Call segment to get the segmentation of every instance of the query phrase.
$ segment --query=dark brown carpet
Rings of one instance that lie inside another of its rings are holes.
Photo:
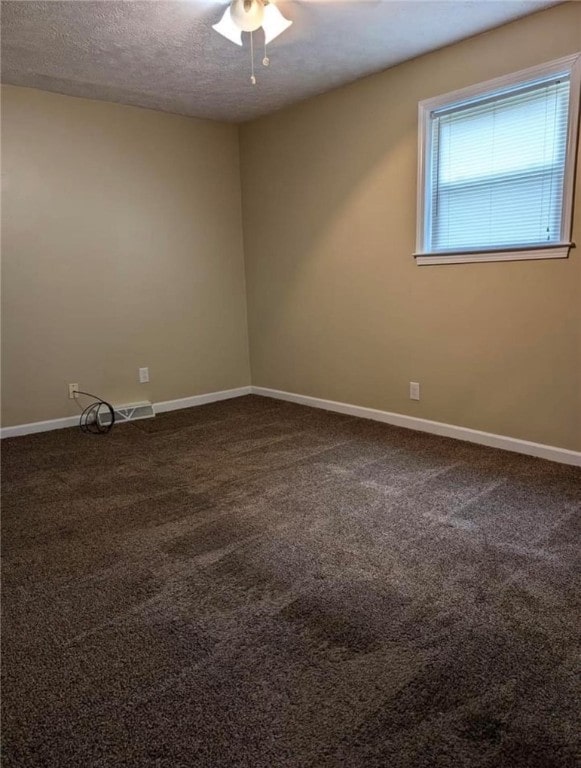
[[[246,397],[118,427],[109,437],[85,436],[72,429],[3,441],[3,766],[110,768],[114,766],[286,768],[569,768],[579,757],[578,619],[579,571],[576,564],[581,503],[581,470],[258,397]]]

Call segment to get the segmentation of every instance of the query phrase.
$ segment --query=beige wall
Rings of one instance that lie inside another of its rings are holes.
[[[73,415],[79,411],[66,394],[67,381],[119,403],[148,399],[156,402],[247,385],[249,377],[237,127],[174,116],[136,108],[78,99],[34,90],[6,86],[2,88],[3,188],[2,268],[3,276],[3,426]],[[140,366],[150,366],[151,384],[140,385],[136,377]]]
[[[574,238],[580,246],[568,260],[418,267],[414,264],[418,101],[581,50],[581,2],[554,8],[409,62],[241,128],[241,159],[252,384],[378,408],[577,450],[581,449],[581,194],[576,195]],[[421,382],[422,401],[408,400],[408,381]]]

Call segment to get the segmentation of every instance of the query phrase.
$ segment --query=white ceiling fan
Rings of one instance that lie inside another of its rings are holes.
[[[253,33],[261,28],[264,33],[264,56],[261,63],[267,68],[271,61],[266,54],[266,46],[285,31],[293,24],[293,20],[286,18],[276,5],[275,0],[230,0],[220,20],[212,26],[214,30],[230,41],[239,46],[243,45],[242,32],[250,33],[251,76],[249,81],[256,86],[256,80],[254,68],[254,42]],[[360,6],[365,3],[366,7],[378,5],[388,0],[296,0],[293,4],[293,14],[300,13],[309,6],[320,5],[336,6],[340,2],[353,6]],[[284,5],[289,6],[290,2]]]
[[[242,32],[253,32],[262,27],[265,35],[265,44],[269,43],[285,31],[293,22],[285,18],[276,6],[271,0],[232,0],[218,23],[213,25],[213,29],[235,44],[242,46]]]
[[[250,32],[251,60],[251,83],[256,86],[256,79],[254,71],[254,48],[253,33],[262,27],[264,34],[264,57],[262,61],[264,66],[269,66],[270,61],[266,53],[266,45],[276,38],[292,25],[292,21],[284,17],[272,0],[231,0],[219,22],[211,27],[217,32],[227,39],[242,47],[242,32]]]

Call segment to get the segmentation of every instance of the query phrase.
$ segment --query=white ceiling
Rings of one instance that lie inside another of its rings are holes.
[[[250,53],[247,39],[243,50],[211,30],[228,3],[217,0],[53,0],[5,0],[2,4],[2,81],[71,95],[135,105],[176,113],[236,122],[252,119],[413,57],[554,4],[560,0],[279,0],[278,7],[295,24],[269,46],[270,68],[262,68],[262,32],[255,33],[258,84],[250,85]]]

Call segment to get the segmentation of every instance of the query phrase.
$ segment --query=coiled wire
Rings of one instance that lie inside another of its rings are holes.
[[[87,406],[82,412],[80,417],[79,426],[82,432],[86,434],[108,434],[112,429],[115,422],[115,413],[111,404],[99,397],[90,393],[78,390],[77,394],[92,398],[96,401]],[[108,410],[111,420],[104,424],[99,422],[99,414],[102,409]]]

